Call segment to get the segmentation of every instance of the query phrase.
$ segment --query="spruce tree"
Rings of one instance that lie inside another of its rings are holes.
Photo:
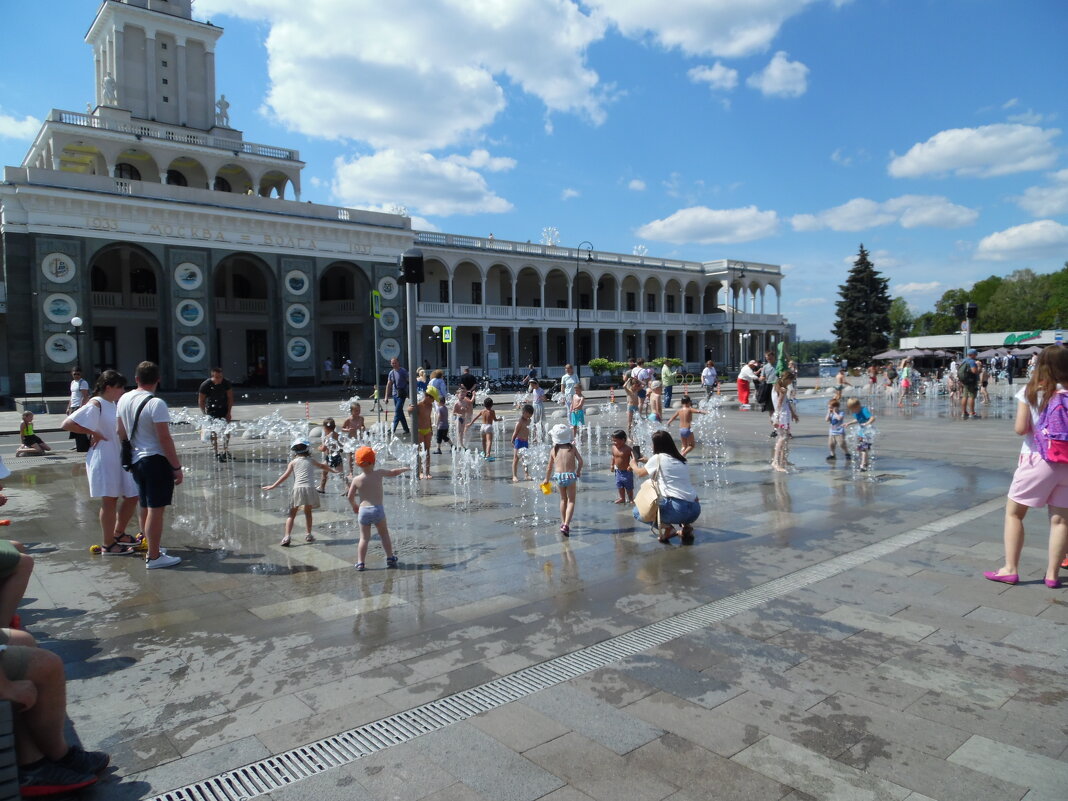
[[[891,301],[888,291],[888,280],[878,273],[869,259],[869,254],[861,243],[858,255],[845,283],[839,287],[840,299],[837,303],[837,319],[833,330],[836,340],[836,353],[838,358],[848,360],[849,366],[860,366],[870,363],[875,354],[886,350],[889,342]]]

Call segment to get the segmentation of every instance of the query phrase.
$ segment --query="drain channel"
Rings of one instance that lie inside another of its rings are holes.
[[[512,702],[698,630],[911,545],[1000,508],[1004,501],[999,498],[887,539],[649,625],[475,687],[228,772],[156,796],[149,801],[247,801],[293,783]]]

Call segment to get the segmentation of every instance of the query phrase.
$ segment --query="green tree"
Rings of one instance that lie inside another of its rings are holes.
[[[892,300],[889,311],[890,331],[890,346],[896,348],[899,344],[901,338],[909,334],[913,327],[914,319],[907,302],[904,298],[897,297]]]
[[[870,363],[875,354],[888,348],[888,335],[891,328],[889,314],[891,303],[887,287],[889,281],[878,273],[869,259],[869,254],[861,243],[857,257],[844,284],[839,287],[840,300],[836,302],[837,317],[833,332],[836,339],[836,350],[838,358],[847,360],[853,366]]]
[[[828,358],[832,356],[834,351],[834,343],[829,340],[811,340],[805,341],[799,340],[793,345],[796,353],[796,358],[799,363],[810,363],[815,361],[820,358]]]
[[[1040,327],[1039,317],[1047,307],[1047,299],[1043,293],[1046,276],[1039,277],[1030,269],[1016,270],[1001,283],[991,297],[986,308],[979,307],[979,325],[976,330],[987,331],[1021,331],[1034,329]]]

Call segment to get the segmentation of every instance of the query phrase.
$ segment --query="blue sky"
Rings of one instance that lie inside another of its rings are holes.
[[[1068,261],[1068,161],[1065,157],[1066,4],[1060,0],[678,0],[671,4],[632,0],[400,0],[197,0],[195,15],[226,28],[217,55],[217,87],[231,100],[231,121],[249,141],[297,147],[306,163],[302,199],[372,208],[407,207],[417,228],[535,242],[552,226],[565,246],[588,240],[599,250],[701,260],[726,258],[784,265],[784,311],[806,339],[828,336],[837,292],[861,241],[898,294],[922,312],[946,289],[1027,266],[1042,273]],[[89,0],[18,3],[1,0],[6,30],[35,33],[5,41],[6,70],[0,81],[0,161],[19,165],[41,118],[52,108],[82,110],[93,95],[91,52],[82,40],[97,6]]]

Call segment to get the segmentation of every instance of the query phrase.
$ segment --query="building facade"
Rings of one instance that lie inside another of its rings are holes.
[[[214,54],[222,29],[192,19],[190,0],[103,0],[85,39],[92,49],[96,97],[83,111],[52,110],[20,167],[6,167],[0,189],[0,240],[6,305],[0,317],[0,393],[23,394],[26,374],[41,374],[47,388],[62,389],[75,363],[93,374],[110,366],[128,374],[145,357],[161,363],[165,386],[193,386],[217,364],[233,379],[278,386],[315,384],[322,379],[325,359],[350,358],[364,378],[377,374],[391,355],[406,355],[404,292],[396,282],[398,255],[415,245],[425,253],[426,282],[417,288],[415,362],[518,373],[531,363],[548,373],[577,358],[673,355],[695,367],[708,358],[734,363],[788,336],[789,326],[781,315],[782,274],[777,266],[727,261],[685,262],[411,230],[409,217],[300,202],[302,161],[294,149],[247,142],[231,124],[225,93],[216,97]],[[381,317],[372,317],[371,290],[379,292]],[[433,327],[453,329],[449,345]]]

